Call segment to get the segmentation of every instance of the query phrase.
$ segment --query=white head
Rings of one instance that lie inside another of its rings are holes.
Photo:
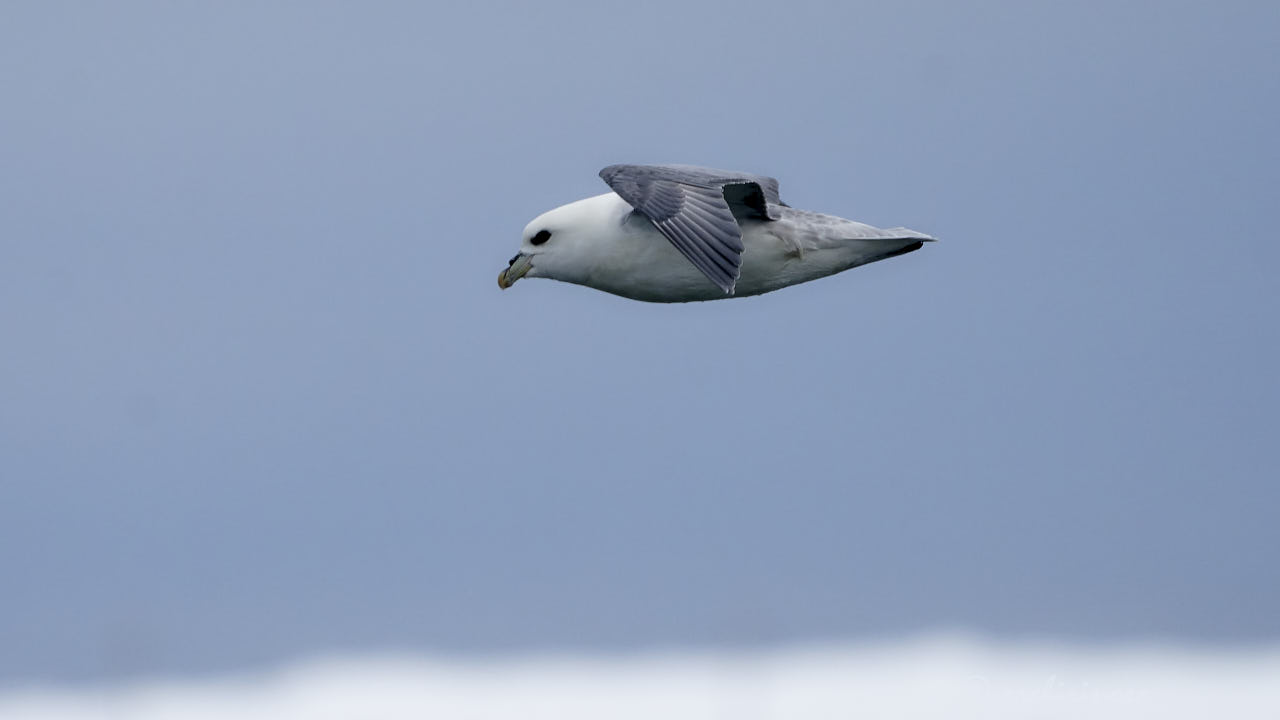
[[[498,283],[505,290],[522,277],[543,277],[579,284],[587,284],[592,274],[609,256],[609,247],[617,240],[623,217],[632,209],[618,196],[611,192],[561,206],[540,215],[525,227],[519,252],[499,276]]]

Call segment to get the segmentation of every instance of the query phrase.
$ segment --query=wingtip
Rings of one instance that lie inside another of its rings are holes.
[[[900,227],[889,228],[887,232],[895,232],[900,233],[903,237],[918,240],[924,242],[937,242],[939,239],[930,235],[904,227]]]
[[[732,296],[736,295],[736,282],[740,279],[741,269],[739,265],[737,274],[726,283],[717,283],[724,292],[726,296]]]

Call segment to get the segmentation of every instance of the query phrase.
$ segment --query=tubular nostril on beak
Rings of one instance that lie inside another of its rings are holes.
[[[532,267],[531,256],[523,253],[519,253],[509,261],[508,267],[501,272],[498,279],[499,286],[504,289],[508,288],[518,280],[531,271]]]

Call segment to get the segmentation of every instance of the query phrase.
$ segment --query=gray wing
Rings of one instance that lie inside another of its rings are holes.
[[[739,275],[743,246],[737,217],[754,217],[771,221],[770,204],[781,205],[777,180],[769,177],[683,165],[613,165],[603,169],[599,175],[618,195],[650,220],[665,237],[692,263],[727,294],[732,294]]]

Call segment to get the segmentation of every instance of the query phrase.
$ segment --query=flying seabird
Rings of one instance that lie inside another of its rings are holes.
[[[613,191],[565,205],[540,215],[526,226],[520,250],[497,280],[504,290],[523,277],[542,277],[583,285],[628,298],[653,302],[686,302],[758,295],[913,251],[936,238],[902,227],[884,229],[826,214],[791,208],[780,200],[776,178],[687,165],[622,165],[606,166],[599,174]]]

